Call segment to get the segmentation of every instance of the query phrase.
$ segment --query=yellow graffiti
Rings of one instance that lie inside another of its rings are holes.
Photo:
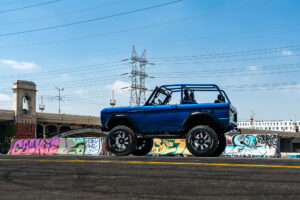
[[[150,154],[155,155],[191,155],[191,154],[186,147],[186,143],[184,139],[154,139],[153,142],[153,147],[150,153]]]

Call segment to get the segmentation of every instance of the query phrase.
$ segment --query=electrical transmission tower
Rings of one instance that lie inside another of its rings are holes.
[[[147,65],[149,64],[154,65],[153,63],[149,63],[146,58],[146,50],[144,50],[142,55],[139,57],[134,46],[133,45],[132,54],[132,55],[130,59],[132,67],[130,74],[131,79],[131,83],[130,90],[131,91],[130,96],[130,106],[135,106],[133,105],[139,106],[145,103],[146,101],[146,93],[147,89],[145,86],[145,81],[148,76],[148,75],[145,71]],[[123,60],[126,61],[127,59]]]

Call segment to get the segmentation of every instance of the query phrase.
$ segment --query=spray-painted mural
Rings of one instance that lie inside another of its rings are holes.
[[[191,154],[186,147],[186,144],[185,139],[154,139],[153,143],[153,147],[151,151],[148,155],[191,155]]]
[[[14,155],[35,155],[33,154],[40,155],[99,155],[103,153],[102,150],[103,138],[54,138],[50,139],[14,139],[10,149],[9,154]]]
[[[280,157],[280,143],[279,136],[277,135],[272,134],[258,135],[257,134],[249,135],[240,134],[238,135],[226,135],[226,137],[227,145],[225,150],[222,154],[222,156],[227,157]]]

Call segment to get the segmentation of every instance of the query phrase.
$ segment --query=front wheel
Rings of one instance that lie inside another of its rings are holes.
[[[194,127],[190,130],[186,136],[186,144],[189,151],[195,156],[201,157],[205,157],[212,156],[213,154],[216,150],[218,146],[218,136],[214,130],[207,126],[199,125]]]
[[[118,156],[125,156],[130,154],[135,150],[137,143],[137,139],[135,134],[129,127],[125,126],[116,126],[110,131],[107,137],[107,147],[110,152]]]
[[[143,156],[148,154],[151,150],[153,146],[153,139],[138,139],[138,142],[135,150],[132,154],[136,156]]]

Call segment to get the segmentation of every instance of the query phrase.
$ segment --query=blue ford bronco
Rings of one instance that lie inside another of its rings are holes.
[[[188,150],[195,156],[219,156],[224,150],[226,146],[226,142],[225,133],[234,129],[237,127],[237,110],[232,104],[224,91],[214,84],[179,84],[175,85],[164,85],[156,87],[146,102],[144,106],[104,108],[101,112],[101,116],[102,130],[108,132],[107,139],[107,147],[110,152],[119,156],[125,156],[131,154],[138,156],[145,155],[151,151],[153,144],[153,138],[159,138],[163,139],[172,138],[185,138]],[[204,93],[215,93],[213,101],[203,103],[197,102],[205,96]]]

